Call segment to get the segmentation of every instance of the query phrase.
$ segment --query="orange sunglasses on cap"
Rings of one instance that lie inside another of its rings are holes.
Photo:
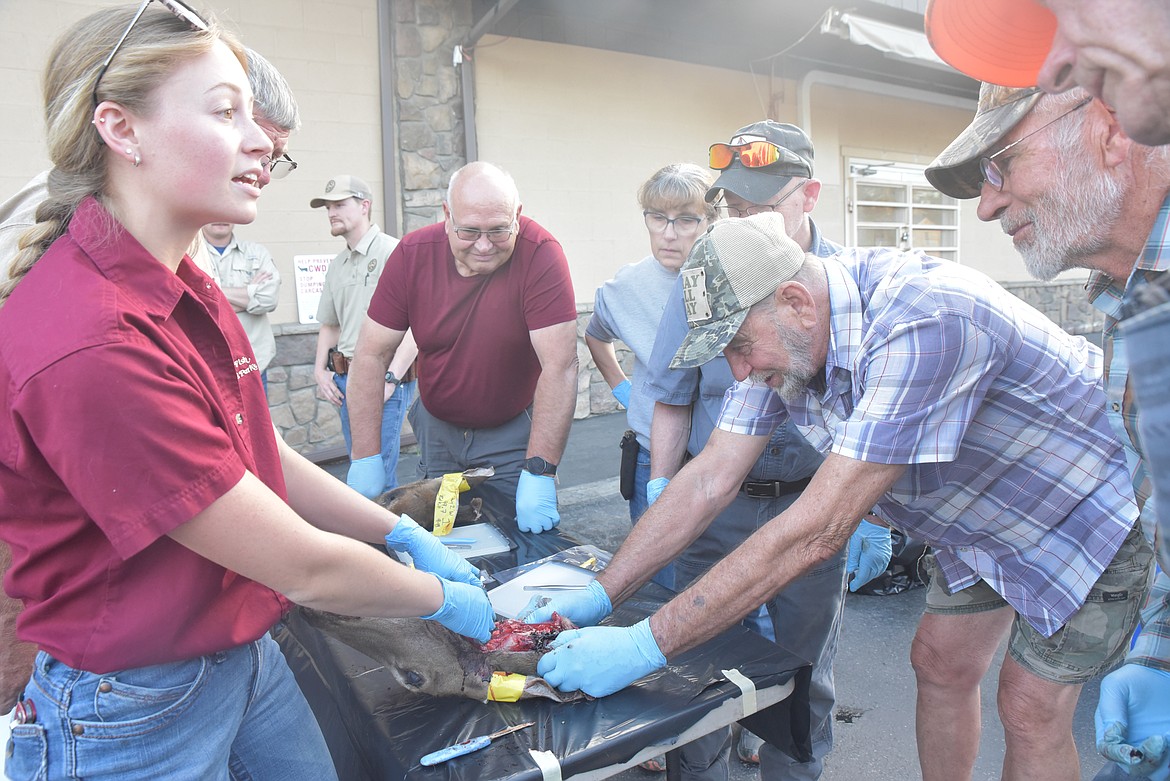
[[[775,144],[762,140],[738,144],[716,143],[709,146],[709,165],[711,169],[722,170],[728,168],[737,155],[743,167],[752,168],[761,168],[774,164],[785,157],[785,151]]]

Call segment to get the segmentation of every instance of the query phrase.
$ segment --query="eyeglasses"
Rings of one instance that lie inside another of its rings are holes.
[[[772,204],[755,204],[743,209],[732,206],[724,202],[716,204],[716,209],[721,217],[732,217],[741,218],[765,212],[773,212],[795,193],[802,190],[808,179],[802,179],[796,186]]]
[[[98,104],[98,87],[100,82],[116,54],[120,49],[152,0],[144,1],[120,38],[106,58],[99,70],[93,86],[92,99],[95,109]],[[194,30],[207,31],[210,26],[192,8],[180,0],[157,0],[157,2],[177,17],[187,22]]]
[[[673,218],[669,218],[664,214],[648,210],[643,211],[645,223],[648,229],[655,233],[664,233],[668,226],[673,226],[678,235],[689,235],[697,233],[706,217],[698,217],[691,215],[683,215]]]
[[[460,240],[472,243],[477,242],[481,236],[486,236],[492,244],[501,244],[507,242],[512,235],[518,228],[518,221],[513,220],[511,226],[504,228],[495,228],[487,230],[465,227],[453,227],[453,231]]]
[[[979,167],[984,181],[996,191],[1001,191],[1005,181],[1005,170],[996,163],[994,159],[1038,133],[1083,107],[1093,100],[1091,96],[1084,99],[1068,110],[994,153],[979,159]]]
[[[262,167],[268,170],[272,179],[283,179],[298,168],[298,164],[286,153],[279,158],[274,160],[269,156],[265,156],[261,161]]]

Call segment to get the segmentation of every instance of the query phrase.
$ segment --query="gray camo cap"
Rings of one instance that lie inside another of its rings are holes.
[[[783,215],[773,212],[765,212],[747,217],[717,221],[695,243],[681,270],[685,308],[689,331],[670,364],[672,368],[689,368],[705,364],[722,351],[738,332],[751,306],[773,294],[780,284],[793,278],[804,262],[805,251],[787,235]]]
[[[926,169],[925,174],[931,185],[948,196],[960,199],[979,197],[983,178],[979,165],[979,159],[995,152],[1001,141],[1032,109],[1043,94],[1038,87],[1012,88],[982,83],[976,114],[972,122]]]

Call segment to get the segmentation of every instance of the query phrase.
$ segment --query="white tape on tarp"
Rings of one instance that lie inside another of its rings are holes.
[[[557,758],[552,752],[530,749],[529,753],[541,771],[542,777],[544,781],[562,781],[561,767]]]
[[[736,685],[740,689],[743,700],[743,715],[744,717],[754,714],[757,710],[756,688],[754,682],[735,668],[730,670],[721,670],[727,679]]]

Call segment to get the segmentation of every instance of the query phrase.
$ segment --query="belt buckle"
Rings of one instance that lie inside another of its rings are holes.
[[[744,494],[750,498],[778,498],[779,494],[779,481],[748,481],[743,484]]]

